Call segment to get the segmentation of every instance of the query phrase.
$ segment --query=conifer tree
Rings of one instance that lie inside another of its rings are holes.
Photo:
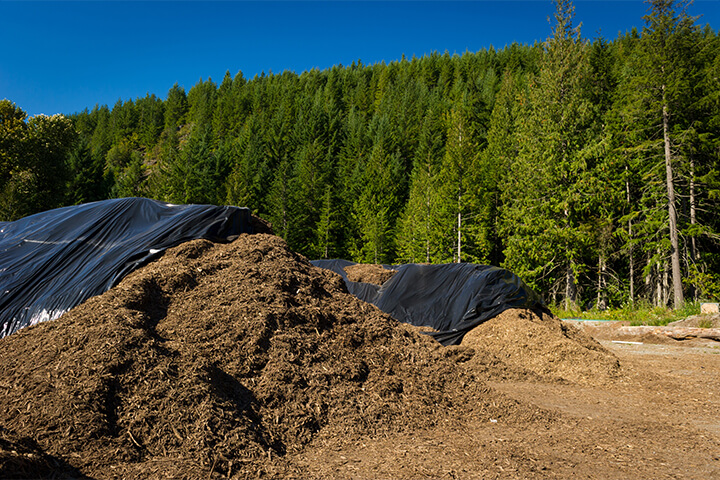
[[[110,119],[110,123],[113,134],[113,141],[116,142],[133,137],[137,137],[138,120],[139,116],[134,101],[130,100],[124,102],[120,99],[116,103],[111,112]]]
[[[143,158],[141,152],[133,151],[130,159],[126,166],[118,173],[111,195],[117,198],[132,197],[143,197],[146,193],[146,184],[147,178],[146,169],[143,163]]]
[[[632,59],[632,74],[624,86],[625,102],[625,121],[634,126],[644,154],[645,163],[641,167],[645,181],[655,188],[646,189],[641,200],[647,212],[645,224],[656,226],[655,232],[647,231],[645,244],[650,260],[645,272],[649,274],[654,270],[659,286],[655,288],[655,301],[664,305],[666,298],[662,276],[668,256],[672,277],[673,307],[680,308],[684,302],[681,265],[681,249],[679,241],[679,205],[676,195],[678,185],[677,170],[682,159],[680,153],[683,141],[693,120],[688,114],[692,109],[692,89],[697,81],[698,72],[694,64],[697,42],[696,27],[686,11],[687,3],[673,0],[652,0],[645,20],[646,24]],[[665,230],[666,234],[658,238],[654,233]],[[662,165],[662,175],[658,176],[658,165]],[[665,212],[660,208],[663,203]]]
[[[468,99],[463,99],[459,105],[455,105],[446,115],[447,141],[440,171],[442,211],[444,229],[443,242],[448,253],[452,252],[447,260],[459,263],[468,260],[467,252],[462,251],[469,239],[468,232],[468,222],[477,215],[475,199],[476,190],[472,180],[477,166],[477,147],[474,128],[470,121]]]
[[[248,119],[242,129],[239,137],[228,146],[229,156],[233,161],[230,172],[226,181],[226,203],[250,208],[256,214],[269,211],[263,205],[263,194],[264,190],[259,182],[266,181],[262,171],[263,155],[265,148],[262,135],[262,121],[252,114]]]
[[[188,111],[188,121],[194,128],[203,131],[202,135],[208,136],[208,140],[212,138],[213,113],[217,94],[217,87],[211,78],[206,81],[201,80],[189,90],[187,97]]]
[[[579,302],[578,279],[583,270],[582,251],[587,241],[576,185],[580,177],[587,175],[589,171],[583,154],[587,141],[586,134],[592,118],[589,101],[583,94],[590,74],[587,43],[580,38],[579,28],[573,27],[574,8],[569,0],[557,0],[556,5],[555,24],[552,37],[547,40],[539,66],[539,73],[529,84],[522,114],[517,117],[517,128],[519,151],[505,186],[503,217],[506,238],[505,265],[541,291],[561,291],[566,308],[575,308]]]
[[[94,158],[91,153],[89,142],[87,139],[81,137],[70,153],[68,160],[68,166],[70,174],[70,178],[67,188],[68,195],[66,203],[72,205],[96,201],[107,198],[109,190],[104,174],[104,162],[100,159]]]
[[[188,103],[186,94],[183,88],[176,83],[169,91],[165,103],[165,129],[172,129],[176,130],[186,122],[186,116],[188,108]]]
[[[294,219],[292,216],[292,203],[293,171],[292,166],[288,158],[284,158],[280,163],[275,174],[272,184],[267,197],[267,201],[268,217],[273,226],[275,234],[286,239],[290,236],[295,226]]]
[[[145,148],[149,149],[155,146],[159,142],[164,126],[164,105],[161,99],[160,99],[153,94],[149,94],[144,98],[136,100],[136,107],[138,111],[138,124],[137,129],[140,142]]]
[[[435,103],[425,118],[420,135],[419,145],[414,157],[410,183],[409,197],[399,221],[397,237],[398,251],[398,259],[402,262],[441,262],[447,257],[442,247],[443,230],[440,190],[440,170],[443,157],[446,131],[439,102]]]
[[[352,253],[356,261],[371,263],[390,263],[394,258],[394,228],[400,205],[399,193],[402,175],[402,166],[398,155],[387,154],[381,142],[377,142],[366,164],[362,175],[364,186],[354,204],[354,217],[358,224],[361,238]]]
[[[321,200],[320,218],[315,231],[316,238],[313,247],[313,252],[315,257],[325,259],[332,258],[336,258],[340,252],[340,238],[338,234],[339,224],[339,213],[336,207],[337,201],[333,186],[327,184]]]
[[[337,187],[339,200],[337,206],[339,213],[340,230],[338,235],[343,246],[341,251],[349,254],[358,250],[360,234],[354,211],[354,207],[364,185],[363,170],[369,154],[371,146],[364,114],[352,106],[344,122],[345,140],[340,150],[336,168]]]
[[[485,232],[486,241],[489,246],[488,263],[499,266],[503,260],[504,243],[500,231],[500,212],[503,205],[501,197],[503,184],[510,184],[506,178],[517,155],[518,147],[515,128],[520,107],[518,100],[525,87],[525,78],[522,72],[509,70],[504,73],[489,121],[486,147],[479,156],[479,168],[483,173],[482,213],[480,223]]]
[[[104,162],[107,153],[113,145],[113,137],[110,122],[110,111],[106,105],[101,107],[95,107],[91,113],[91,116],[95,117],[95,127],[90,142],[91,153],[96,160]]]

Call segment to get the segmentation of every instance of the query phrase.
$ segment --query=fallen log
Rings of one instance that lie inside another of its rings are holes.
[[[643,335],[648,334],[663,335],[678,340],[683,340],[691,338],[702,338],[720,341],[720,328],[679,327],[659,326],[622,326],[617,329],[617,334],[624,335]]]

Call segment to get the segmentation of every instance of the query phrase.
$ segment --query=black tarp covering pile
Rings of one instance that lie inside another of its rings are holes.
[[[381,287],[365,283],[349,281],[343,268],[355,264],[345,260],[321,260],[311,262],[318,267],[329,269],[343,276],[350,293],[365,301],[373,304],[399,321],[418,326],[428,326],[436,331],[429,334],[444,346],[458,344],[469,330],[511,308],[527,308],[546,311],[546,307],[541,298],[516,275],[504,269],[492,266],[462,263],[436,265],[412,264],[393,266],[397,273]]]
[[[91,297],[102,293],[118,283],[124,276],[155,258],[166,249],[190,240],[202,238],[214,241],[227,241],[231,236],[252,232],[250,211],[246,208],[199,205],[172,205],[143,198],[124,198],[97,202],[47,211],[12,222],[0,222],[0,338],[10,334],[23,327],[47,320],[51,320]]]

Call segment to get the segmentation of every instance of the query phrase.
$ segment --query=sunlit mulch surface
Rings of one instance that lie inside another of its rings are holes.
[[[19,439],[29,439],[36,455],[60,461],[86,475],[97,478],[173,478],[270,476],[289,472],[280,459],[302,448],[322,431],[347,436],[405,431],[432,426],[454,410],[486,416],[503,409],[519,409],[516,403],[493,395],[478,379],[457,368],[460,357],[347,293],[339,275],[312,267],[306,259],[290,251],[281,239],[268,235],[244,235],[226,246],[198,239],[170,250],[159,260],[130,275],[116,287],[69,312],[60,319],[23,330],[0,341],[0,420],[2,427]],[[0,464],[0,478],[14,471],[18,455]],[[38,464],[37,476],[44,476],[43,466]]]

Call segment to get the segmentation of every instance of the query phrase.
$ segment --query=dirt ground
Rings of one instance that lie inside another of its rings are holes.
[[[313,474],[309,478],[486,479],[566,478],[609,479],[705,479],[720,478],[720,397],[717,393],[720,380],[720,343],[709,341],[670,342],[660,337],[656,343],[616,343],[612,340],[601,340],[600,345],[618,359],[622,372],[618,377],[587,381],[569,381],[518,376],[499,375],[489,376],[486,384],[492,397],[513,401],[524,414],[513,413],[496,418],[448,416],[445,422],[430,429],[381,438],[341,439],[326,440],[297,459]],[[607,337],[606,326],[591,328],[592,332]]]
[[[676,341],[668,338],[614,338],[614,325],[564,322],[547,314],[511,309],[471,331],[460,346],[442,347],[413,327],[401,325],[372,306],[350,297],[338,275],[315,268],[272,235],[243,235],[226,246],[198,240],[169,250],[162,258],[128,276],[118,286],[72,310],[58,320],[23,329],[0,342],[0,478],[187,479],[205,478],[392,479],[592,478],[605,479],[720,478],[720,343],[707,340]]]

